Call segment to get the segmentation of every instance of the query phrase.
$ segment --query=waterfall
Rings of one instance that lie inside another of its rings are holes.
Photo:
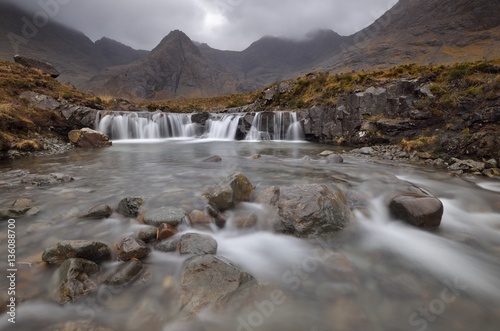
[[[253,119],[252,126],[245,139],[253,141],[270,140],[280,141],[284,140],[291,141],[303,141],[305,135],[301,123],[298,121],[296,112],[291,112],[278,111],[271,113],[257,113]],[[272,127],[269,122],[272,117]]]
[[[208,131],[205,138],[214,139],[226,139],[233,140],[235,139],[239,123],[243,115],[235,114],[227,114],[229,115],[224,115],[220,118],[212,118],[207,121],[207,125]]]

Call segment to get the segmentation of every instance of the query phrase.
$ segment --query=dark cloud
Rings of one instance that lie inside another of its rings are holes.
[[[254,41],[266,35],[289,37],[300,37],[313,30],[322,29],[331,29],[343,35],[348,35],[358,31],[370,24],[396,3],[396,0],[283,0],[279,1],[259,0],[79,0],[0,0],[14,2],[35,10],[40,10],[40,3],[58,3],[60,8],[59,13],[54,16],[55,20],[78,29],[94,40],[104,36],[115,39],[136,48],[151,49],[171,30],[180,29],[194,40],[207,43],[214,48],[240,50],[246,48]]]

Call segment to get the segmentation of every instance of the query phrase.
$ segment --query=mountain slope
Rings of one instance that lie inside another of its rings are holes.
[[[488,0],[400,0],[396,5],[370,26],[347,38],[342,47],[342,52],[333,55],[318,66],[324,70],[342,71],[348,69],[364,69],[385,68],[404,63],[454,63],[462,61],[480,60],[484,58],[493,59],[500,57],[500,2]]]
[[[235,88],[231,77],[223,68],[218,66],[204,56],[199,49],[183,32],[175,30],[162,40],[158,46],[145,58],[127,65],[108,68],[103,71],[86,84],[86,88],[101,93],[130,98],[151,99],[189,97],[205,97],[235,92]]]
[[[107,66],[115,66],[128,64],[141,59],[145,58],[150,52],[143,50],[136,50],[119,42],[109,38],[103,37],[95,42],[95,46],[96,46],[107,61]]]

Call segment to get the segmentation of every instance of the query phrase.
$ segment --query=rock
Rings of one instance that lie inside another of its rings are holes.
[[[22,178],[21,183],[25,184],[29,184],[35,186],[39,186],[52,185],[58,183],[66,183],[74,180],[70,175],[57,173],[52,173],[47,175],[29,174]]]
[[[198,210],[193,210],[189,215],[189,217],[193,226],[200,224],[207,225],[205,224],[210,224],[214,223],[214,219],[213,218],[202,211]]]
[[[250,159],[255,159],[253,160],[259,159],[263,156],[260,154],[255,154],[251,156],[250,155]]]
[[[485,168],[488,169],[497,168],[498,164],[496,160],[494,159],[489,159],[489,160],[485,162]]]
[[[60,303],[65,303],[74,301],[88,294],[97,290],[97,284],[89,277],[91,276],[99,271],[99,268],[97,264],[89,260],[78,258],[72,258],[65,261],[54,274],[51,280],[50,291],[53,299]]]
[[[181,291],[182,311],[189,315],[193,315],[208,307],[216,307],[225,303],[235,294],[256,285],[254,277],[247,273],[240,270],[228,260],[214,255],[193,256],[184,263],[181,275]]]
[[[203,113],[196,113],[192,115],[191,114],[191,119],[192,123],[200,124],[201,125],[205,125],[206,122],[209,118],[210,120],[210,113],[206,112],[201,112]]]
[[[442,202],[437,198],[433,196],[407,193],[397,195],[390,199],[389,205],[389,209],[393,217],[417,227],[430,229],[439,227],[444,210]]]
[[[134,259],[129,261],[122,264],[116,269],[110,272],[104,280],[104,284],[112,286],[119,286],[128,285],[134,282],[140,277],[144,270],[143,264],[139,261]]]
[[[41,71],[45,74],[49,75],[53,78],[56,78],[60,76],[59,72],[55,67],[48,63],[31,58],[19,55],[15,55],[13,60],[17,63],[29,68],[32,68],[37,69]]]
[[[489,178],[500,177],[500,169],[496,168],[489,168],[491,169],[487,169],[482,172],[483,175],[489,177]]]
[[[156,239],[162,241],[160,240],[165,240],[175,235],[179,232],[175,227],[170,224],[162,224],[161,226],[157,228],[157,234]]]
[[[222,158],[220,156],[216,155],[213,155],[203,160],[202,162],[208,162],[217,163],[222,162]]]
[[[107,327],[95,324],[90,321],[86,320],[80,320],[76,321],[64,322],[51,326],[50,329],[52,331],[84,331],[82,330],[91,331],[114,331],[114,329]],[[42,330],[49,330],[49,328],[45,328],[47,329]]]
[[[146,258],[150,252],[150,248],[143,242],[132,237],[128,237],[121,242],[119,248],[120,252],[118,257],[120,260],[127,261],[132,259],[136,259],[140,260]]]
[[[137,234],[137,239],[142,241],[146,243],[148,243],[152,241],[157,239],[157,236],[158,228],[153,226],[148,226],[141,228]]]
[[[179,253],[182,255],[202,255],[209,254],[216,255],[218,243],[211,236],[202,234],[194,233],[189,233],[181,236],[179,243]]]
[[[75,240],[66,240],[58,243],[44,250],[42,256],[42,260],[50,264],[62,263],[64,261],[71,258],[80,258],[89,260],[95,262],[102,262],[111,259],[111,249],[107,244],[95,241]]]
[[[125,216],[130,217],[136,217],[139,215],[140,207],[144,204],[144,200],[142,198],[138,197],[128,197],[121,200],[118,205],[117,212]]]
[[[338,164],[343,163],[344,160],[343,159],[340,155],[336,154],[330,154],[332,155],[328,155],[326,158],[328,164]]]
[[[146,224],[154,226],[159,227],[163,224],[169,224],[174,227],[176,227],[183,223],[189,223],[189,219],[187,211],[185,209],[176,207],[163,207],[149,211],[144,214],[143,221]]]
[[[335,152],[334,151],[326,150],[324,151],[317,155],[321,157],[326,157],[330,155],[335,154]]]
[[[32,200],[28,199],[20,198],[22,199],[18,199],[13,203],[12,207],[17,208],[25,208],[29,209],[33,207],[34,207],[34,203]]]
[[[449,170],[456,171],[461,170],[473,172],[479,171],[480,172],[484,170],[485,168],[485,163],[472,160],[460,160],[455,158],[451,158],[449,163],[453,163],[448,167]]]
[[[241,202],[248,201],[254,189],[254,187],[244,175],[239,172],[228,177],[219,184],[208,189],[203,193],[203,197],[207,198],[209,202],[214,204],[219,210],[223,211],[231,208]]]
[[[359,149],[359,153],[363,154],[364,155],[370,155],[374,153],[374,149],[371,147],[364,147]]]
[[[265,203],[275,207],[281,219],[279,224],[275,227],[276,231],[290,234],[299,237],[314,237],[331,232],[337,231],[345,228],[353,217],[344,194],[341,191],[333,192],[325,185],[313,184],[307,185],[297,185],[286,187],[272,187],[264,191],[257,197],[256,202],[261,203]]]
[[[18,218],[24,216],[33,216],[37,214],[40,210],[39,208],[34,206],[34,202],[29,199],[18,199],[9,207],[0,208],[0,219],[4,219],[6,220],[12,218]]]
[[[98,205],[93,207],[87,211],[79,215],[80,218],[101,219],[110,217],[113,211],[111,207],[109,205],[105,204],[100,204]]]
[[[256,226],[257,224],[258,218],[257,216],[254,212],[250,211],[234,211],[229,218],[231,222],[236,228],[243,229],[251,228]]]
[[[167,240],[159,242],[154,245],[154,249],[158,251],[165,252],[176,252],[180,238],[178,237],[174,237]]]
[[[85,148],[96,148],[107,147],[112,145],[112,143],[107,135],[101,132],[97,131],[88,128],[84,128],[79,130],[73,130],[69,132],[68,136],[71,142],[78,147]]]
[[[61,103],[60,103],[53,98],[49,96],[41,94],[31,91],[26,91],[22,93],[18,96],[22,99],[26,100],[32,105],[38,108],[45,110],[55,110],[61,106]]]

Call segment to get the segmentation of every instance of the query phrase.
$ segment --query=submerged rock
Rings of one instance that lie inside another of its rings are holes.
[[[229,260],[213,255],[204,255],[190,258],[184,264],[181,277],[181,291],[182,311],[190,315],[194,315],[202,309],[209,307],[216,307],[220,305],[224,305],[232,296],[239,292],[256,284],[254,277],[247,273],[242,271],[232,264]]]
[[[157,232],[156,239],[159,240],[165,240],[175,235],[180,231],[172,225],[170,224],[162,224],[161,226],[157,228]]]
[[[85,148],[96,148],[107,147],[112,145],[112,143],[107,135],[101,132],[97,131],[88,128],[84,128],[79,130],[73,130],[69,132],[68,136],[71,142],[78,147]]]
[[[203,160],[202,162],[205,162],[218,163],[222,162],[222,158],[221,157],[217,155],[212,155],[214,156],[211,156]]]
[[[89,277],[98,272],[99,268],[97,264],[89,260],[78,258],[72,258],[65,261],[54,274],[51,281],[51,297],[55,300],[60,303],[72,302],[96,290],[98,285]]]
[[[98,205],[93,207],[87,211],[80,214],[79,217],[82,218],[98,219],[109,218],[114,210],[108,205],[106,204],[100,204]]]
[[[195,255],[216,254],[218,245],[216,240],[211,237],[212,236],[202,234],[194,233],[189,233],[181,236],[179,243],[179,253],[182,255]]]
[[[29,184],[35,186],[39,186],[50,185],[58,183],[66,183],[74,180],[70,175],[58,173],[52,173],[47,175],[29,174],[22,178],[21,183],[25,184]]]
[[[119,286],[131,284],[139,278],[143,272],[144,268],[143,264],[139,261],[134,259],[124,263],[114,270],[110,272],[104,281],[104,284],[112,286]]]
[[[156,227],[160,227],[161,225],[166,224],[176,227],[184,223],[189,223],[188,214],[186,210],[182,208],[174,207],[163,207],[149,211],[144,214],[143,221],[146,224],[151,225]]]
[[[260,203],[264,203],[275,207],[277,212],[280,217],[280,224],[275,224],[275,230],[278,232],[288,233],[297,237],[314,237],[335,231],[341,230],[348,225],[353,216],[343,193],[339,191],[333,192],[325,185],[313,184],[307,185],[297,185],[286,187],[272,187],[264,191],[257,197],[256,202]]]
[[[153,226],[147,226],[145,227],[140,229],[136,237],[140,240],[146,243],[150,242],[156,239],[157,239],[157,234],[158,228],[157,228]]]
[[[128,197],[121,200],[118,205],[117,212],[125,216],[130,217],[136,217],[138,216],[140,211],[140,207],[144,204],[144,199],[140,197]]]
[[[89,260],[95,262],[100,262],[108,260],[111,258],[111,248],[106,244],[101,242],[80,240],[69,240],[60,242],[44,250],[42,256],[42,260],[50,264],[61,263],[66,260],[72,258],[80,258]]]
[[[242,173],[237,173],[228,177],[219,184],[209,188],[203,193],[203,197],[207,198],[209,202],[215,205],[219,210],[223,211],[231,208],[241,202],[248,201],[254,189],[254,187]]]
[[[132,237],[124,239],[121,243],[119,247],[120,251],[119,256],[118,256],[120,260],[127,261],[133,259],[138,259],[138,260],[146,258],[150,252],[150,248],[143,242]]]
[[[444,210],[442,202],[437,198],[432,196],[420,194],[405,193],[403,194],[397,195],[390,199],[389,205],[389,209],[393,217],[420,228],[436,228],[440,226],[441,221]]]

